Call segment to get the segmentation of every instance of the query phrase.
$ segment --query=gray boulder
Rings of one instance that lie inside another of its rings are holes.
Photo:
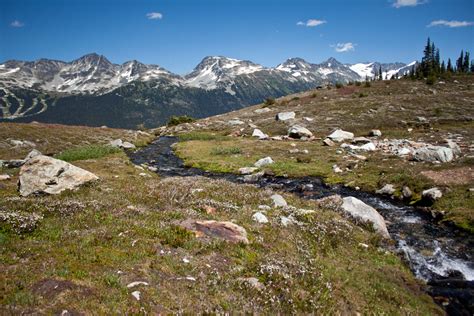
[[[99,179],[97,176],[90,172],[58,159],[42,155],[37,155],[24,163],[20,170],[19,177],[19,190],[21,196],[26,196],[37,193],[58,194],[63,191],[75,189],[81,185]]]
[[[252,218],[255,222],[259,223],[264,224],[269,222],[267,217],[261,212],[257,212],[253,214]]]
[[[429,146],[420,148],[415,151],[413,158],[418,161],[429,162],[436,162],[436,161],[444,163],[452,161],[454,158],[453,150],[451,148],[439,146]]]
[[[442,191],[439,189],[435,187],[427,190],[424,190],[422,193],[422,198],[429,201],[433,202],[441,198],[442,196]]]
[[[391,184],[386,184],[380,189],[376,191],[377,194],[388,195],[392,195],[395,191],[395,189],[393,185]]]
[[[288,136],[292,138],[296,138],[297,139],[305,137],[308,138],[313,136],[312,132],[310,131],[306,128],[302,126],[298,125],[293,125],[295,126],[290,127],[288,131]]]
[[[343,199],[342,210],[349,215],[355,219],[360,220],[366,222],[371,222],[375,230],[385,238],[390,238],[384,219],[374,208],[366,204],[360,200],[354,197],[345,197]]]
[[[274,162],[271,157],[264,157],[266,158],[259,159],[254,165],[255,167],[260,168],[270,164],[273,164]]]
[[[239,168],[239,170],[238,170],[241,175],[248,175],[254,173],[257,169],[258,171],[258,168],[252,167],[242,167],[244,168]]]
[[[276,120],[279,121],[284,121],[292,119],[296,118],[295,117],[295,112],[281,112],[276,115]]]
[[[260,139],[267,139],[268,137],[268,135],[264,133],[259,129],[254,128],[256,129],[253,130],[252,137],[258,137]]]
[[[338,129],[336,130],[327,137],[331,139],[332,140],[337,142],[341,142],[347,140],[351,140],[354,138],[354,134],[350,132],[344,131],[340,129]]]
[[[278,194],[275,194],[270,197],[272,200],[275,207],[285,207],[287,206],[287,202],[286,201],[282,196]]]

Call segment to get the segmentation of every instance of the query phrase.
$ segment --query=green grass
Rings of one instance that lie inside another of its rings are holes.
[[[69,162],[74,161],[100,158],[108,155],[120,152],[120,149],[111,146],[105,145],[90,145],[88,146],[78,147],[65,150],[55,156],[55,158]]]
[[[237,147],[215,147],[211,149],[211,155],[232,155],[241,154],[242,152],[241,148]]]

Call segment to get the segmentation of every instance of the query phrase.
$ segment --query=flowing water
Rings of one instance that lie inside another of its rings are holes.
[[[474,315],[474,236],[450,226],[437,223],[430,215],[421,212],[412,207],[368,193],[358,191],[340,186],[327,186],[318,178],[313,177],[297,178],[289,178],[270,176],[263,176],[255,184],[261,187],[272,187],[296,194],[309,199],[315,199],[335,194],[343,196],[353,196],[376,208],[386,221],[388,230],[391,236],[396,242],[396,248],[406,261],[415,275],[419,278],[427,282],[428,293],[436,298],[437,302],[442,304],[448,314],[457,315]],[[158,169],[158,173],[163,176],[201,176],[224,179],[234,182],[243,183],[243,177],[233,174],[213,173],[194,168],[186,168],[181,159],[174,154],[172,145],[178,141],[176,137],[160,137],[148,146],[135,152],[128,153],[133,163],[140,165],[145,163]]]

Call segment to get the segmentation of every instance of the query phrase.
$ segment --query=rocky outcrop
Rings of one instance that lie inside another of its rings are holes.
[[[19,190],[21,196],[44,193],[49,194],[58,194],[66,190],[72,190],[86,183],[100,179],[97,176],[90,172],[63,161],[42,155],[37,155],[24,163],[20,170],[19,179]]]
[[[374,208],[366,204],[360,200],[354,197],[343,197],[343,203],[341,207],[343,211],[355,219],[365,222],[371,222],[375,230],[385,238],[390,238],[384,219]]]

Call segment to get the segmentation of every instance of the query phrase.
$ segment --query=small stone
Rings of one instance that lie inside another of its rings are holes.
[[[264,224],[269,222],[267,217],[261,212],[256,212],[258,213],[253,214],[252,218],[255,222],[259,223]]]
[[[386,184],[380,189],[376,191],[377,194],[388,195],[392,195],[395,191],[395,189],[393,185],[391,184]]]
[[[337,165],[333,165],[332,169],[333,167],[333,172],[337,173],[341,173],[343,172]]]
[[[266,157],[257,161],[254,165],[255,167],[260,168],[270,164],[273,164],[274,162],[271,157]]]
[[[402,197],[405,199],[412,199],[410,198],[414,195],[413,194],[409,187],[408,186],[404,186],[402,189]]]
[[[296,118],[295,117],[295,112],[281,112],[276,115],[276,120],[279,121],[284,121],[292,119]]]
[[[372,131],[371,129],[370,136],[376,137],[378,137],[382,136],[382,132],[381,131],[377,129],[373,129]]]
[[[125,142],[127,141],[123,142],[121,147],[125,149],[133,149],[137,147],[133,144],[129,142]]]
[[[259,180],[266,174],[262,171],[257,173],[246,175],[245,175],[243,179],[245,183],[254,183],[259,181]]]
[[[233,125],[233,126],[237,125],[241,125],[246,124],[242,121],[237,119],[231,119],[233,120],[229,120],[228,123],[229,125]]]
[[[280,222],[282,226],[286,227],[288,226],[296,223],[296,220],[290,215],[289,217],[285,216],[280,216]]]
[[[267,139],[268,137],[268,135],[264,133],[259,129],[254,129],[252,135],[252,137],[258,137],[260,139]]]
[[[238,170],[241,175],[248,175],[253,173],[257,170],[259,169],[255,167],[242,167],[244,168],[239,168],[239,170]]]
[[[327,138],[326,137],[323,141],[323,143],[325,146],[329,146],[331,147],[335,146],[335,144],[331,139]]]
[[[331,139],[332,140],[337,142],[341,142],[346,140],[350,140],[354,138],[354,134],[350,132],[344,131],[340,129],[338,129],[336,130],[327,137]]]
[[[248,284],[254,288],[258,290],[262,290],[264,287],[264,286],[257,278],[253,277],[250,277],[246,278],[239,278],[239,281],[244,282]]]
[[[4,175],[0,175],[0,181],[3,181],[11,179],[11,176],[6,174],[2,174]]]
[[[132,282],[127,285],[127,288],[131,288],[141,285],[147,286],[150,285],[146,282],[142,281],[134,281],[136,282]]]
[[[196,232],[196,236],[201,237],[204,235],[210,237],[222,239],[232,243],[241,243],[248,244],[247,234],[246,230],[242,227],[231,222],[223,221],[222,222],[211,220],[200,221],[198,220],[186,220],[181,223],[181,226],[189,230]]]
[[[307,137],[309,138],[313,136],[312,132],[310,131],[306,128],[302,126],[298,125],[293,125],[295,126],[290,127],[288,131],[288,135],[289,137],[299,139],[303,137]]]
[[[275,207],[285,207],[287,206],[287,202],[286,201],[282,196],[278,194],[275,194],[270,197],[272,200]]]
[[[423,198],[432,202],[433,202],[441,198],[442,197],[442,193],[441,190],[435,187],[427,190],[425,190],[422,192],[422,196]]]
[[[140,291],[135,291],[130,294],[138,301],[140,301],[140,297],[141,293]]]

